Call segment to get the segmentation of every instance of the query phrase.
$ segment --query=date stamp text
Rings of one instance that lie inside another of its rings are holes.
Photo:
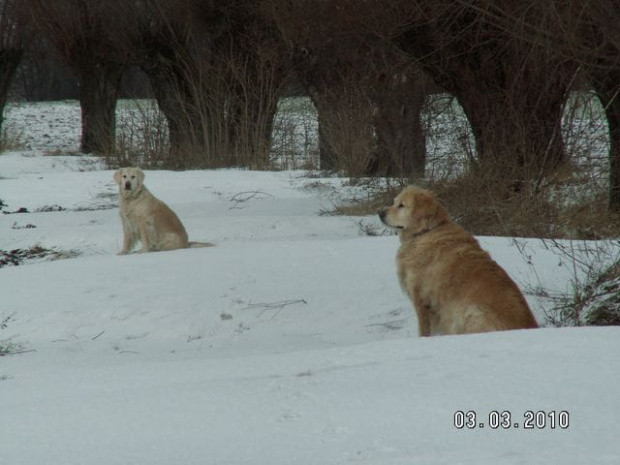
[[[487,414],[481,414],[472,410],[465,411],[459,410],[454,413],[453,422],[455,428],[460,430],[487,429],[495,430],[500,429],[549,430],[557,429],[564,430],[569,428],[570,424],[570,416],[568,410],[556,411],[528,410],[519,415],[514,415],[509,411],[491,411]]]

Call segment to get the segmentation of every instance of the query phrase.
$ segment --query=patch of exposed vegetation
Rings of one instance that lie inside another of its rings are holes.
[[[0,340],[0,357],[6,355],[18,353],[23,351],[23,346],[10,340]],[[0,330],[3,330],[7,328],[8,324],[15,314],[13,313],[5,317],[0,320]],[[5,376],[0,376],[0,380],[4,380],[9,379]]]
[[[18,266],[30,260],[38,260],[45,259],[50,261],[62,259],[74,258],[80,255],[80,252],[73,250],[65,250],[54,248],[50,249],[37,245],[23,249],[15,249],[8,251],[0,249],[0,268],[7,266]]]
[[[572,294],[561,298],[557,298],[554,306],[547,314],[549,322],[555,326],[611,326],[620,325],[620,259],[610,266],[599,269],[591,266],[587,273],[588,278],[583,282],[575,284]]]

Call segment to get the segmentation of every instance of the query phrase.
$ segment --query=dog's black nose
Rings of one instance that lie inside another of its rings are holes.
[[[125,188],[125,190],[131,190],[131,183],[128,181],[127,181],[124,186]]]

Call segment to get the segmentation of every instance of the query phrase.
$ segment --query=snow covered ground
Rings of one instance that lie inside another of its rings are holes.
[[[199,171],[147,171],[145,184],[180,215],[192,240],[214,241],[214,248],[119,256],[122,238],[113,173],[95,159],[81,156],[50,156],[34,150],[0,154],[0,250],[38,246],[76,253],[75,258],[53,261],[40,260],[0,269],[0,342],[13,348],[13,353],[0,358],[0,465],[182,465],[477,464],[620,464],[620,328],[554,328],[456,337],[418,338],[415,316],[396,279],[394,259],[398,237],[362,235],[358,218],[321,216],[343,184],[337,179],[307,179],[303,172]],[[481,242],[526,291],[568,292],[574,272],[555,251],[536,240],[482,237]],[[525,295],[543,324],[546,302],[539,292]]]

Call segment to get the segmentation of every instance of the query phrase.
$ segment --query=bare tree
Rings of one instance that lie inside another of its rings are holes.
[[[420,112],[424,98],[424,91],[420,85],[419,72],[400,54],[382,39],[390,21],[371,21],[375,15],[380,15],[385,6],[380,2],[361,2],[354,0],[334,0],[322,2],[303,0],[267,0],[272,15],[289,46],[296,73],[318,109],[321,168],[341,170],[353,175],[368,174],[387,174],[408,177],[421,175],[424,171],[426,149],[420,122]]]
[[[609,163],[610,170],[608,207],[611,212],[620,213],[620,33],[617,26],[620,21],[620,0],[575,0],[570,3],[571,8],[568,14],[558,17],[564,28],[559,36],[562,44],[557,44],[558,49],[579,62],[585,71],[603,106],[607,120],[610,140]]]
[[[210,57],[214,68],[220,72],[211,73],[218,83],[223,79],[229,83],[225,106],[233,152],[231,159],[239,161],[248,160],[245,164],[255,168],[268,166],[274,120],[278,101],[289,76],[290,68],[287,64],[285,46],[271,20],[264,14],[259,1],[236,0],[228,2],[222,18],[226,28],[213,40]]]
[[[150,85],[158,104],[168,123],[170,154],[166,164],[174,167],[175,163],[183,163],[178,158],[187,150],[198,151],[207,150],[202,133],[202,86],[197,47],[195,40],[192,4],[186,1],[170,1],[154,0],[132,1],[127,3],[131,7],[130,25],[125,32],[125,37],[135,51],[135,61],[148,77]]]
[[[390,176],[399,176],[403,178],[416,179],[425,177],[427,159],[426,140],[426,128],[423,123],[421,115],[427,95],[433,90],[437,89],[427,75],[416,65],[391,49],[381,46],[383,58],[373,60],[375,67],[372,100],[374,108],[374,128],[376,136],[376,159],[381,165],[376,172]]]
[[[549,49],[548,35],[555,26],[556,17],[554,0],[509,0],[498,2],[491,0],[441,0],[430,2],[422,0],[393,2],[392,5],[404,20],[400,34],[394,38],[396,44],[413,57],[439,84],[457,97],[469,120],[476,140],[477,163],[485,172],[492,171],[494,176],[521,181],[525,179],[539,179],[553,172],[564,162],[565,156],[561,132],[561,117],[566,95],[574,77],[576,65],[569,60],[561,59]]]
[[[220,2],[213,0],[147,0],[133,3],[135,26],[130,28],[131,42],[136,46],[138,63],[148,76],[159,105],[168,120],[171,150],[167,163],[172,165],[192,163],[204,166],[228,166],[237,165],[263,167],[268,165],[272,126],[279,94],[285,79],[281,47],[278,36],[261,15],[257,2],[239,1]]]
[[[47,0],[27,0],[36,26],[52,42],[78,79],[80,88],[79,97],[82,115],[81,152],[107,154],[115,150],[115,110],[119,85],[132,50],[121,40],[123,31],[127,26],[126,21],[125,0],[55,0],[51,2]]]
[[[205,129],[207,140],[223,164],[249,166],[255,168],[268,166],[272,131],[278,100],[286,81],[288,72],[284,58],[284,47],[276,30],[262,11],[260,0],[232,0],[224,3],[214,0],[196,0],[198,5],[197,17],[203,32],[200,53],[200,63],[205,85],[204,99],[207,110]]]
[[[28,18],[24,11],[23,4],[20,0],[0,0],[0,135],[2,134],[3,112],[7,99],[9,86],[22,57],[25,49],[32,36]]]

